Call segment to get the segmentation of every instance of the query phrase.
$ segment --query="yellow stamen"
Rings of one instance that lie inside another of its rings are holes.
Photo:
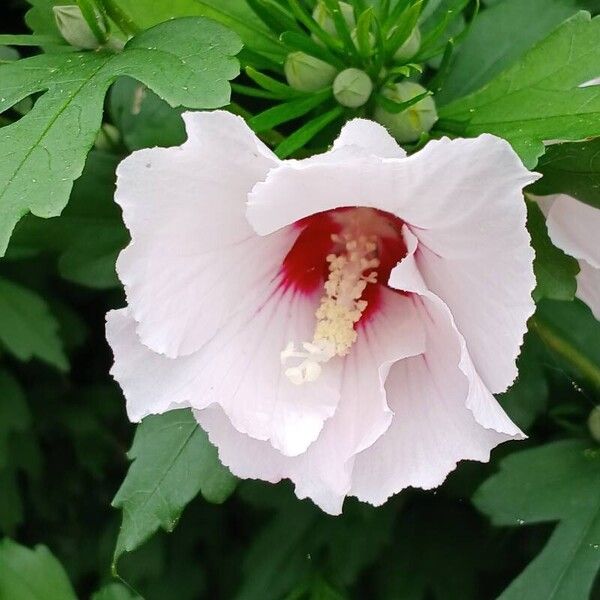
[[[361,299],[367,285],[377,281],[377,268],[380,264],[376,256],[377,246],[376,237],[341,235],[333,234],[332,241],[341,246],[341,252],[327,256],[326,260],[329,264],[329,276],[324,285],[324,294],[315,314],[317,321],[312,342],[304,342],[302,346],[305,352],[296,351],[291,341],[281,353],[281,361],[284,366],[290,358],[304,359],[299,365],[285,370],[286,376],[296,385],[316,380],[322,371],[321,363],[325,363],[335,356],[346,356],[358,337],[354,327],[359,320],[367,306],[367,301]]]

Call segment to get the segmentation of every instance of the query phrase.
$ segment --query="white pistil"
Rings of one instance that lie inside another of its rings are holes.
[[[329,264],[329,276],[324,285],[324,294],[315,315],[317,320],[312,342],[305,342],[301,345],[304,351],[296,351],[293,342],[289,342],[280,355],[282,364],[286,365],[290,359],[302,359],[298,365],[285,369],[285,375],[296,385],[317,380],[322,371],[322,365],[335,356],[345,356],[358,338],[354,326],[359,321],[367,306],[367,301],[361,299],[367,285],[377,281],[376,269],[380,263],[376,257],[377,245],[375,236],[354,238],[348,234],[338,235],[331,235],[333,243],[341,245],[343,249],[340,253],[328,255],[326,259]]]

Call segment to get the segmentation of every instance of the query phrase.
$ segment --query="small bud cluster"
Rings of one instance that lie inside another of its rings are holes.
[[[418,23],[418,16],[422,6],[415,0],[399,4],[404,10],[390,9],[388,15],[379,14],[376,7],[363,8],[358,2],[349,3],[337,0],[318,0],[311,16],[306,14],[302,21],[310,38],[303,49],[289,53],[285,62],[284,71],[289,86],[301,92],[312,93],[330,88],[337,103],[355,114],[371,117],[383,124],[400,143],[416,142],[433,127],[438,118],[435,103],[429,92],[413,78],[423,71],[420,57],[422,38]]]

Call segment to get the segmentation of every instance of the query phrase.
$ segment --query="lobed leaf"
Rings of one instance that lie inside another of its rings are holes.
[[[105,92],[118,77],[127,74],[141,81],[173,106],[184,105],[193,108],[214,108],[228,103],[230,92],[229,82],[238,72],[238,63],[233,57],[242,47],[236,35],[218,24],[201,18],[184,18],[159,25],[130,40],[122,54],[94,53],[79,53],[37,56],[0,66],[0,78],[3,82],[3,95],[0,99],[0,113],[30,94],[45,92],[37,101],[32,110],[18,121],[0,129],[0,253],[4,254],[15,223],[28,211],[45,218],[58,215],[67,202],[73,181],[81,174],[86,156],[100,127]]]

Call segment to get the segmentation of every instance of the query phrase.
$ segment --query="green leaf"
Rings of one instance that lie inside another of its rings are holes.
[[[275,152],[280,159],[286,158],[302,147],[328,125],[343,115],[344,109],[340,105],[308,122],[279,144],[275,150]]]
[[[560,521],[543,550],[511,584],[500,597],[501,600],[568,600],[588,598],[596,572],[600,566],[600,505],[598,491],[600,487],[600,452],[599,448],[590,449],[585,441],[566,440],[512,454],[501,462],[499,472],[484,483],[474,495],[474,504],[492,519],[493,524],[500,526],[519,526],[545,522]]]
[[[123,585],[119,583],[113,582],[102,587],[102,588],[92,595],[91,600],[138,600],[140,597]]]
[[[600,322],[596,320],[587,306],[578,300],[571,302],[564,302],[545,300],[538,304],[536,313],[530,326],[552,352],[575,376],[582,377],[600,391]]]
[[[476,90],[514,63],[528,50],[546,37],[562,22],[584,7],[585,3],[578,0],[504,0],[479,13],[473,24],[471,30],[455,56],[441,92],[436,95],[436,103],[440,106]],[[524,22],[528,26],[518,26]]]
[[[549,146],[545,154],[537,165],[536,169],[544,176],[529,188],[535,194],[543,195],[559,193],[564,193],[574,197],[595,207],[600,209],[600,137],[590,141],[567,144],[558,144]]]
[[[161,415],[147,417],[138,427],[132,447],[128,455],[133,461],[127,475],[113,501],[113,506],[123,510],[123,520],[117,543],[114,559],[115,564],[122,553],[132,551],[145,541],[160,527],[168,531],[173,530],[185,506],[200,492],[210,502],[221,503],[231,494],[236,484],[236,480],[227,469],[220,464],[216,450],[210,443],[207,436],[199,426],[189,410],[174,410]]]
[[[200,18],[186,18],[159,25],[130,40],[122,54],[84,53],[37,56],[0,66],[0,77],[4,86],[0,104],[0,112],[33,93],[47,91],[37,101],[33,109],[17,122],[0,129],[0,252],[4,253],[14,224],[28,211],[45,218],[59,214],[66,204],[73,182],[81,173],[87,152],[93,143],[100,125],[105,92],[111,83],[120,75],[128,74],[143,82],[171,105],[183,105],[193,108],[213,108],[229,103],[230,88],[228,81],[238,73],[238,63],[233,57],[241,46],[237,36],[220,25]]]
[[[98,289],[116,287],[120,285],[116,275],[115,266],[117,255],[129,240],[129,235],[122,222],[120,210],[113,200],[115,185],[115,170],[120,157],[94,150],[88,156],[82,176],[75,182],[68,206],[57,219],[45,220],[28,215],[16,226],[7,257],[18,257],[43,251],[58,253],[58,269],[63,278],[79,284]]]
[[[108,109],[113,121],[123,137],[123,141],[129,150],[134,150],[156,146],[165,147],[180,145],[186,140],[185,128],[181,116],[183,109],[170,106],[142,84],[128,77],[123,77],[116,81],[110,91]]]
[[[528,430],[538,416],[542,414],[547,408],[549,390],[541,359],[543,348],[536,337],[528,333],[525,338],[517,363],[518,369],[518,377],[506,392],[498,395],[498,400],[513,421],[523,430]]]
[[[282,62],[285,55],[283,48],[274,34],[267,28],[250,8],[245,0],[170,0],[166,2],[158,2],[154,0],[113,0],[140,28],[144,29],[175,18],[191,16],[197,16],[206,17],[224,25],[239,35],[245,46]]]
[[[59,323],[51,313],[45,300],[32,291],[17,284],[4,279],[0,279],[0,340],[7,350],[21,360],[26,361],[34,357],[38,358],[62,370],[68,370],[68,362],[63,350],[62,343],[58,334]]]
[[[600,135],[600,86],[580,88],[582,84],[598,76],[598,66],[600,62],[600,16],[592,19],[588,13],[580,12],[525,54],[519,62],[502,73],[477,92],[441,108],[439,128],[468,136],[475,136],[484,132],[495,134],[508,140],[529,168],[534,167],[538,158],[544,151],[544,141],[551,140],[575,141]]]
[[[573,300],[577,286],[576,279],[579,268],[577,261],[552,244],[547,231],[545,220],[538,205],[534,202],[527,201],[527,207],[528,213],[527,226],[532,239],[532,245],[535,251],[534,268],[537,284],[532,297],[537,301],[544,298],[559,300]]]
[[[14,431],[25,431],[30,425],[31,417],[24,393],[18,382],[6,370],[0,370],[0,471],[7,466],[8,460],[8,447],[9,435]]]
[[[58,561],[44,545],[38,545],[32,550],[6,538],[0,542],[0,598],[14,600],[77,600],[74,591],[64,570]]]
[[[273,107],[251,118],[248,122],[249,126],[257,133],[273,128],[279,125],[304,115],[312,110],[321,104],[331,96],[331,89],[327,89],[302,98],[296,99]]]

